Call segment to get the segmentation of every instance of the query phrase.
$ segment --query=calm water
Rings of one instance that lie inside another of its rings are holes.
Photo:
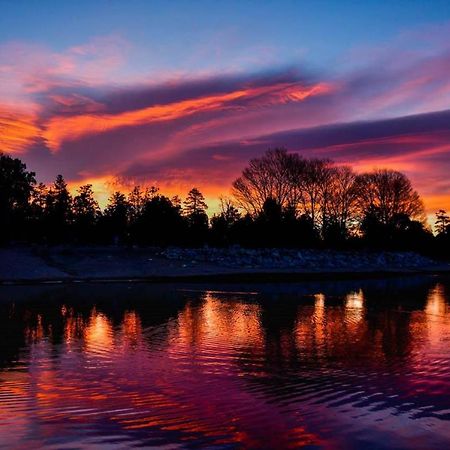
[[[434,278],[404,279],[242,286],[212,286],[86,285],[0,288],[0,447],[9,449],[64,448],[114,449],[119,448],[214,448],[435,449],[450,448],[450,280]]]

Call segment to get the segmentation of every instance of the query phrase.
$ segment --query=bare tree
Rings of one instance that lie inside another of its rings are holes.
[[[330,169],[331,176],[329,193],[330,197],[327,206],[328,215],[330,220],[341,228],[348,230],[355,226],[358,200],[358,191],[356,183],[357,176],[350,166],[338,166]]]
[[[380,223],[388,223],[400,215],[425,223],[424,207],[419,195],[413,188],[409,179],[402,173],[390,170],[379,170],[357,176],[349,166],[336,166],[331,160],[314,158],[306,159],[282,149],[268,150],[261,158],[252,159],[239,178],[234,182],[232,191],[238,205],[253,216],[261,214],[266,200],[270,199],[284,209],[289,209],[299,216],[309,217],[315,229],[322,233],[331,227],[341,230],[346,234],[351,228],[356,228],[369,213]]]
[[[359,200],[360,211],[363,215],[370,211],[376,214],[380,222],[386,224],[392,221],[394,217],[400,214],[405,215],[412,219],[425,223],[426,220],[423,203],[418,193],[414,190],[410,181],[402,172],[384,169],[362,174],[357,177],[357,188],[359,192]]]
[[[244,169],[241,176],[233,182],[232,192],[239,206],[248,213],[255,215],[261,212],[265,201],[269,198],[274,199],[278,204],[283,206],[287,205],[292,198],[292,167],[297,161],[299,157],[297,155],[289,154],[283,149],[268,150],[261,158],[256,158],[251,160],[248,167]]]
[[[270,198],[283,208],[288,208],[300,215],[308,216],[316,228],[322,227],[330,215],[337,214],[337,206],[333,204],[338,191],[340,197],[347,193],[345,189],[345,183],[352,183],[353,179],[348,169],[337,169],[329,159],[305,159],[294,153],[289,153],[283,149],[274,149],[266,152],[262,157],[251,160],[249,166],[245,168],[241,176],[233,184],[232,192],[239,206],[252,215],[261,213],[265,201]],[[350,213],[348,204],[345,210],[343,210],[341,205],[339,215]],[[338,180],[340,176],[344,176],[342,180]],[[350,202],[347,197],[344,202]],[[344,199],[337,199],[342,203]],[[345,218],[344,223],[349,219]]]
[[[220,197],[220,215],[228,224],[236,222],[240,217],[239,210],[235,206],[233,202],[230,198],[224,197]]]
[[[328,211],[328,204],[330,200],[330,193],[332,173],[332,162],[327,159],[319,159],[315,158],[304,160],[300,166],[293,180],[297,195],[300,201],[299,209],[301,213],[310,217],[315,228],[323,223]]]

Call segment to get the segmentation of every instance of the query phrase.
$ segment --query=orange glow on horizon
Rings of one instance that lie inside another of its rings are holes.
[[[171,198],[178,195],[182,201],[192,187],[198,187],[205,196],[208,207],[207,214],[212,215],[219,211],[220,197],[229,195],[230,186],[218,183],[207,185],[196,184],[194,180],[182,180],[178,183],[153,182],[131,183],[124,181],[122,182],[113,175],[107,175],[98,177],[88,177],[75,181],[68,181],[68,188],[72,195],[77,195],[77,189],[82,185],[91,184],[97,201],[102,209],[106,207],[109,198],[114,192],[119,191],[127,195],[132,190],[134,186],[138,185],[144,190],[149,187],[154,186],[158,187],[160,194]]]
[[[220,197],[230,197],[231,183],[227,180],[219,179],[215,179],[209,183],[200,182],[196,182],[194,175],[188,179],[174,182],[161,181],[163,182],[155,181],[132,182],[122,181],[112,174],[98,177],[88,177],[75,181],[68,181],[68,188],[74,196],[79,186],[86,184],[92,184],[96,199],[103,210],[108,203],[108,199],[115,191],[119,191],[125,194],[129,193],[135,185],[139,185],[144,189],[151,186],[155,186],[159,188],[159,193],[170,198],[178,195],[182,201],[192,187],[197,187],[204,194],[208,208],[207,213],[210,216],[220,211]],[[424,202],[429,224],[434,224],[434,213],[440,209],[444,209],[450,212],[450,194],[436,194],[433,192],[424,192],[420,183],[414,182]],[[411,167],[401,167],[397,164],[387,165],[383,166],[375,164],[362,164],[364,163],[353,166],[358,172],[369,171],[375,168],[384,167],[402,171],[411,169]]]

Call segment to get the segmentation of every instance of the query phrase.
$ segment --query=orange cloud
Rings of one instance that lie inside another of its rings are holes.
[[[54,117],[47,122],[43,132],[43,136],[51,150],[58,150],[63,142],[69,140],[75,140],[87,135],[106,132],[121,127],[145,125],[157,122],[168,121],[207,111],[225,109],[232,106],[232,101],[255,99],[259,102],[264,102],[269,104],[301,101],[311,96],[327,93],[332,88],[327,84],[322,83],[312,86],[302,86],[297,83],[280,83],[273,85],[237,90],[226,94],[212,95],[160,105],[156,105],[137,110],[114,114],[83,114],[70,117]],[[268,99],[260,98],[268,95]]]
[[[11,154],[21,153],[40,136],[41,130],[36,124],[36,116],[31,114],[8,111],[0,107],[0,151],[4,151]]]

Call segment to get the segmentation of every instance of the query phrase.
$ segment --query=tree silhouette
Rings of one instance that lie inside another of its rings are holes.
[[[384,169],[362,174],[357,177],[356,186],[359,193],[358,198],[358,205],[360,217],[360,229],[368,245],[384,248],[402,248],[409,245],[416,248],[422,245],[427,239],[428,233],[424,226],[426,222],[423,203],[418,193],[414,190],[410,181],[402,172]]]
[[[328,187],[323,191],[322,224],[323,229],[322,234],[324,239],[330,242],[337,240],[342,243],[357,226],[357,213],[359,193],[356,182],[357,178],[353,170],[349,166],[329,167],[330,176],[328,182]]]
[[[44,183],[40,183],[36,186],[35,186],[31,194],[30,202],[34,215],[39,216],[44,214],[47,206],[48,197],[49,193],[49,189],[47,187]]]
[[[46,210],[48,235],[52,242],[68,239],[68,230],[72,220],[72,198],[68,190],[67,185],[62,175],[58,175],[55,181],[48,191],[46,206]]]
[[[39,183],[33,190],[31,194],[29,210],[30,211],[29,224],[29,230],[28,235],[37,241],[44,242],[47,240],[47,203],[49,194],[49,190],[45,184]]]
[[[419,195],[413,188],[409,179],[402,173],[397,171],[384,169],[362,174],[357,177],[357,188],[359,192],[358,201],[363,215],[367,212],[375,214],[377,219],[383,224],[389,224],[398,214],[403,214],[415,220],[425,221],[424,207]]]
[[[448,233],[450,228],[450,218],[446,212],[445,210],[441,209],[440,210],[436,212],[435,230],[437,234],[438,235],[442,235],[442,236]]]
[[[194,187],[189,192],[184,202],[184,214],[188,217],[200,214],[206,214],[206,210],[208,207],[206,203],[203,195],[198,189]]]
[[[75,196],[73,200],[73,212],[76,221],[79,218],[86,218],[87,220],[94,221],[100,213],[100,209],[98,203],[95,199],[91,184],[87,184],[79,187],[77,191],[78,195]]]
[[[68,190],[67,185],[62,175],[58,175],[53,185],[50,189],[49,193],[52,198],[52,207],[59,210],[61,215],[66,219],[70,216],[71,207],[72,203],[72,198]]]
[[[120,242],[125,242],[128,233],[128,229],[130,212],[130,205],[125,195],[120,192],[116,192],[109,198],[108,203],[100,220],[100,224],[101,234],[106,241],[116,244]]]
[[[436,230],[435,248],[435,252],[438,256],[442,257],[447,258],[450,253],[450,218],[445,210],[441,209],[436,213],[435,232]]]
[[[161,195],[156,195],[145,203],[142,213],[135,223],[134,232],[139,243],[144,244],[148,244],[162,246],[178,243],[183,243],[185,231],[184,221],[181,215],[181,210],[179,206],[173,204],[169,198]]]
[[[208,231],[208,217],[205,210],[208,208],[203,195],[198,189],[194,187],[189,192],[184,202],[183,212],[188,224],[188,244],[195,246],[204,244],[206,240]]]
[[[62,243],[106,243],[161,246],[174,245],[198,246],[206,244],[225,246],[238,244],[247,247],[282,247],[369,248],[415,250],[447,256],[450,249],[450,220],[446,212],[441,210],[436,213],[436,238],[432,235],[426,224],[423,203],[406,175],[392,170],[378,170],[358,175],[349,167],[336,165],[327,159],[304,158],[283,149],[274,149],[251,161],[233,185],[232,190],[236,203],[222,197],[219,212],[212,217],[210,224],[206,213],[207,207],[203,194],[196,188],[191,189],[183,204],[177,195],[171,199],[163,195],[154,187],[143,189],[136,185],[128,195],[116,191],[111,197],[102,215],[91,185],[81,186],[73,200],[63,177],[59,174],[53,184],[48,187],[41,183],[36,186],[35,174],[26,170],[26,166],[18,159],[0,154],[0,221],[3,241],[20,239],[47,244]]]
[[[226,246],[235,243],[233,229],[236,223],[240,220],[241,216],[238,209],[234,205],[230,199],[221,197],[220,200],[220,206],[221,210],[220,213],[214,215],[211,219],[211,242],[217,246]]]
[[[256,219],[256,235],[258,236],[259,246],[263,242],[265,242],[267,247],[278,247],[282,241],[283,235],[282,231],[283,213],[283,209],[280,203],[275,199],[269,198],[264,202],[262,210]]]
[[[28,207],[29,200],[35,184],[35,173],[26,170],[26,165],[16,158],[14,159],[6,155],[0,154],[0,222],[3,230],[0,234],[0,239],[7,240],[16,237],[22,237],[23,229]]]
[[[254,217],[261,214],[265,202],[270,198],[276,201],[283,209],[288,210],[297,217],[304,216],[309,216],[315,229],[322,230],[330,224],[338,223],[345,230],[350,225],[354,206],[356,202],[354,185],[356,177],[350,167],[335,167],[329,159],[305,159],[294,153],[289,153],[284,149],[268,150],[261,158],[252,159],[247,167],[243,170],[242,175],[233,182],[232,191],[237,202],[243,209]]]
[[[94,239],[93,233],[95,224],[101,213],[98,203],[95,199],[91,184],[87,184],[79,187],[77,191],[78,193],[73,200],[73,221],[76,234],[80,240],[86,242],[93,241]]]
[[[130,206],[130,215],[132,221],[136,220],[142,212],[144,206],[146,202],[149,198],[148,191],[142,191],[141,186],[135,186],[129,194],[128,197],[128,202]]]
[[[243,170],[242,175],[233,182],[232,189],[233,194],[239,206],[254,217],[262,211],[264,203],[268,198],[272,198],[279,204],[283,206],[290,202],[295,191],[293,188],[293,179],[295,172],[304,162],[296,154],[290,154],[283,148],[269,150],[260,158],[255,158],[250,161],[248,166]]]

